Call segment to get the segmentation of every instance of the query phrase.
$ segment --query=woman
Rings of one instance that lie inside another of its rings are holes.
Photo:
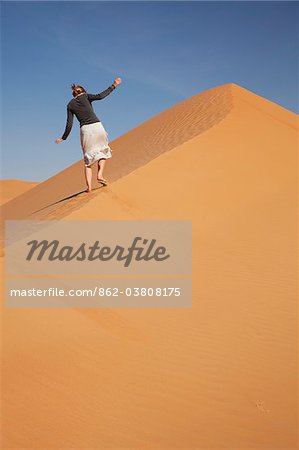
[[[92,166],[97,160],[98,164],[98,172],[97,179],[102,185],[107,185],[107,181],[103,177],[103,173],[106,160],[112,157],[112,152],[108,142],[108,135],[101,122],[96,115],[92,107],[92,102],[96,100],[101,100],[111,93],[121,82],[121,78],[116,78],[110,87],[98,94],[88,94],[82,86],[74,84],[71,86],[73,98],[67,105],[67,120],[65,130],[63,136],[55,140],[57,144],[66,140],[72,128],[74,113],[80,124],[80,134],[81,146],[83,151],[85,167],[85,176],[87,187],[86,192],[91,192],[92,188]]]

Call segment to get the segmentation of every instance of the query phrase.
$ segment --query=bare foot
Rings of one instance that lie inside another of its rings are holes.
[[[108,183],[106,179],[102,178],[97,178],[97,181],[105,185],[107,185],[107,183]]]
[[[89,193],[93,190],[91,188],[87,188],[85,191],[87,193]]]

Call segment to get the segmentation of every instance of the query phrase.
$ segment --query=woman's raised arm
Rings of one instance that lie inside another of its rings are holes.
[[[101,92],[98,94],[87,94],[90,101],[91,102],[96,100],[100,100],[104,98],[110,94],[116,87],[116,86],[122,82],[121,78],[116,78],[111,86],[110,86],[105,90]]]

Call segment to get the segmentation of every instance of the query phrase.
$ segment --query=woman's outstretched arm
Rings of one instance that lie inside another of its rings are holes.
[[[63,135],[61,138],[62,140],[66,140],[71,131],[73,123],[73,118],[74,114],[68,105],[67,110],[67,118],[65,130]]]
[[[88,94],[88,98],[90,101],[91,102],[96,100],[100,100],[104,98],[110,94],[116,87],[117,85],[121,83],[121,78],[116,78],[111,86],[110,86],[105,90],[101,92],[98,94]]]

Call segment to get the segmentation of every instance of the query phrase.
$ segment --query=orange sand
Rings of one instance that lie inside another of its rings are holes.
[[[24,192],[34,187],[37,183],[17,180],[0,180],[0,205],[5,203],[18,196]]]
[[[3,209],[6,218],[125,219],[191,219],[193,223],[193,308],[184,310],[101,309],[45,310],[3,310],[3,357],[2,378],[3,400],[3,448],[50,449],[198,449],[296,449],[297,380],[296,375],[297,340],[296,251],[297,116],[290,112],[236,85],[225,85],[205,92],[175,106],[112,142],[114,156],[105,174],[113,182],[107,187],[66,199],[84,187],[80,162],[7,204]]]

